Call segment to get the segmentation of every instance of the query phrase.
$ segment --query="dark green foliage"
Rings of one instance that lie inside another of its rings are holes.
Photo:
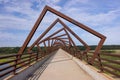
[[[102,48],[102,50],[115,50],[120,49],[120,45],[104,45]],[[89,47],[92,49],[89,50],[95,50],[96,46],[97,45],[93,45]],[[80,50],[85,50],[85,47],[83,46],[76,46],[79,47]]]
[[[102,48],[102,50],[115,50],[120,49],[120,45],[104,45]]]
[[[84,50],[87,49],[83,46],[77,46],[80,50]]]
[[[20,48],[21,47],[1,47],[0,50],[0,54],[6,54],[17,53]]]
[[[35,47],[31,50],[34,52],[37,52],[37,47]]]
[[[19,51],[20,47],[1,47],[0,50],[0,54],[6,54],[17,53]],[[102,52],[106,51],[104,52],[110,53],[114,53],[113,50],[115,50],[120,49],[120,45],[104,45],[102,48],[102,50],[105,50]],[[87,49],[83,46],[77,46],[80,50],[84,50]],[[90,46],[92,51],[93,50],[96,48],[96,45],[94,45]],[[32,49],[35,53],[37,51],[37,47],[35,47]],[[40,48],[44,51],[46,51],[44,47],[42,47]],[[26,48],[25,53],[27,49],[28,48]],[[108,50],[108,51],[107,52],[107,50]]]
[[[117,51],[113,50],[101,50],[102,53],[115,53]]]

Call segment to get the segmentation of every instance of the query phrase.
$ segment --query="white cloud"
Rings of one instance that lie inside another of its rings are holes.
[[[60,1],[58,0],[44,0],[46,1],[42,0],[45,2],[44,6],[43,5],[41,9],[41,6],[39,6],[40,8],[40,10],[36,10],[35,10],[31,8],[33,4],[32,1],[19,1],[13,0],[11,1],[5,1],[7,2],[3,1],[3,3],[6,3],[5,6],[6,4],[5,9],[9,14],[5,15],[7,14],[0,14],[0,18],[1,22],[0,21],[1,26],[0,24],[1,29],[7,29],[5,28],[14,29],[27,30],[31,30],[32,27],[38,18],[38,17],[40,14],[40,12],[45,5],[46,4],[50,3],[51,6],[56,9],[58,10],[62,9],[58,6],[54,4]],[[51,21],[55,19],[55,16],[51,15],[47,14],[49,15],[46,15],[44,20],[42,21],[44,25],[45,24],[47,23],[48,25]],[[20,13],[17,17],[17,15],[14,15],[11,13],[15,12]],[[40,4],[42,4],[41,1],[36,1]],[[23,15],[22,17],[18,17],[21,15]],[[11,3],[8,4],[7,3],[9,2],[10,2]],[[13,5],[8,5],[10,4],[11,4]]]
[[[17,33],[15,34],[13,33],[0,31],[0,34],[3,34],[1,35],[0,36],[0,47],[7,46],[7,47],[12,46],[21,46],[27,36],[27,35],[23,33]],[[22,34],[22,37],[21,35]]]
[[[95,30],[100,33],[101,33],[107,37],[105,44],[120,44],[120,38],[115,35],[119,35],[120,33],[119,34],[120,27],[116,27],[114,26],[118,26],[120,25],[119,23],[120,19],[119,21],[120,15],[120,11],[119,7],[118,9],[111,10],[107,12],[100,12],[96,14],[92,14],[87,12],[82,12],[84,11],[77,9],[79,8],[74,7],[69,9],[68,10],[67,15],[80,22],[84,24],[89,26],[91,28]],[[73,30],[83,38],[81,39],[83,39],[87,42],[91,44],[97,44],[98,40],[99,41],[97,37],[92,37],[94,36],[88,35],[88,34],[84,32],[85,33],[80,32],[82,31],[80,30],[75,26],[72,26],[72,30]],[[74,14],[70,14],[73,12],[74,12]]]
[[[64,8],[69,8],[75,6],[77,6],[79,4],[87,4],[89,0],[72,0],[68,1],[65,5],[66,7]]]
[[[4,30],[8,29],[12,29],[23,30],[30,30],[31,29],[33,24],[32,25],[31,21],[27,21],[29,20],[23,18],[19,18],[15,16],[10,16],[12,15],[8,16],[10,15],[0,15],[0,22],[1,26],[0,24],[0,29]]]
[[[87,12],[80,12],[82,11],[78,9],[80,8],[71,8],[66,12],[67,14],[68,15],[74,19],[78,20],[80,22],[84,23],[88,25],[94,26],[98,26],[107,24],[107,25],[111,23],[113,23],[114,20],[118,19],[119,16],[120,18],[120,9],[113,10],[105,13],[101,12],[97,14],[91,14]],[[74,12],[74,14],[70,14],[73,12]]]
[[[120,44],[120,39],[119,34],[120,36],[120,32],[119,29],[120,31],[120,26],[115,26],[117,27],[113,26],[115,27],[105,28],[102,33],[105,35],[106,35],[107,38],[105,44]]]
[[[61,6],[59,6],[56,4],[60,2],[60,0],[36,0],[36,2],[40,3],[36,6],[39,8],[42,8],[46,5],[50,6],[55,9],[59,11],[62,9]]]
[[[13,33],[9,33],[3,32],[9,29],[11,30],[15,30],[30,31],[36,21],[36,20],[41,12],[45,5],[48,5],[53,8],[57,10],[62,12],[62,13],[66,14],[74,19],[75,19],[80,22],[84,24],[89,26],[89,27],[94,29],[99,32],[104,34],[109,37],[108,38],[106,42],[106,44],[111,43],[119,43],[120,39],[119,38],[115,39],[116,38],[115,35],[119,34],[119,30],[118,32],[119,27],[112,27],[115,26],[119,26],[120,10],[120,8],[116,8],[110,9],[104,12],[105,11],[99,11],[98,13],[92,14],[95,12],[89,12],[89,9],[93,9],[90,5],[91,5],[90,1],[91,0],[68,0],[63,6],[57,4],[61,2],[61,0],[24,0],[0,0],[0,3],[3,4],[4,4],[4,6],[0,8],[0,9],[2,8],[5,10],[0,13],[0,35],[1,33],[0,38],[1,38],[7,41],[7,39],[10,39],[14,41],[14,39],[17,40],[20,39],[18,36],[24,35],[20,32],[18,32],[19,34],[20,35],[16,34],[16,36]],[[56,18],[56,16],[51,14],[49,11],[48,13],[44,18],[41,24],[39,29],[41,34]],[[97,41],[96,37],[95,39],[94,37],[93,42]],[[106,32],[112,32],[110,37],[110,35]],[[22,37],[21,36],[21,40],[24,40],[25,38],[25,35],[24,38]],[[83,36],[87,35],[84,33],[80,35]],[[77,32],[77,28],[73,28],[76,32]],[[14,12],[18,13],[20,14],[13,14]],[[90,36],[86,36],[89,38],[90,38]],[[97,4],[92,4],[92,5],[96,5]],[[13,37],[15,36],[16,38],[16,39]],[[20,41],[20,42],[24,43],[21,41]],[[32,7],[34,6],[35,8]],[[86,37],[85,39],[87,40]],[[101,6],[100,8],[102,8]],[[67,25],[69,25],[68,23]],[[3,33],[5,34],[2,34]]]

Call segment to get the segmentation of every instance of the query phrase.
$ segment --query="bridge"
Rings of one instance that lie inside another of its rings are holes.
[[[0,63],[1,68],[0,69],[0,79],[3,80],[52,80],[68,80],[66,79],[73,80],[115,80],[113,79],[119,80],[120,78],[120,61],[116,59],[120,58],[120,55],[118,54],[101,53],[100,51],[106,38],[105,36],[94,30],[63,14],[48,6],[45,6],[38,19],[29,34],[19,51],[18,54],[14,54],[3,56],[0,57],[0,60],[5,59],[11,59],[10,60]],[[62,20],[63,19],[64,19],[69,22],[97,37],[100,39],[97,46],[94,50],[90,51],[90,46],[77,34],[65,24]],[[28,45],[34,34],[39,26],[47,11],[48,11],[58,16],[58,17],[33,43],[29,48]],[[46,35],[57,23],[60,23],[63,27],[56,31],[51,34],[48,35],[50,36],[45,37]],[[77,45],[71,36],[72,34],[85,48],[85,50],[81,50]],[[114,57],[113,60],[109,59],[112,57]],[[60,32],[64,32],[61,35]],[[108,59],[107,58],[108,56],[110,58]]]

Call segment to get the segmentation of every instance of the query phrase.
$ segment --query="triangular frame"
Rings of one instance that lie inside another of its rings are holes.
[[[49,11],[54,14],[55,14],[60,17],[64,19],[77,26],[80,28],[81,28],[90,33],[100,38],[100,40],[97,47],[96,47],[93,58],[90,60],[93,62],[97,56],[97,54],[99,54],[100,49],[101,49],[104,42],[106,38],[105,36],[88,27],[73,19],[63,14],[52,8],[48,6],[45,6],[45,7],[39,17],[32,29],[25,41],[21,48],[20,49],[18,53],[21,54],[22,54],[30,41],[36,31],[38,27],[45,15],[47,11]],[[35,44],[34,42],[33,44],[30,48],[34,47],[37,42],[40,40],[38,39]],[[48,32],[44,32],[43,36],[42,34],[41,37],[42,38],[46,33]],[[48,30],[51,29],[50,27]]]

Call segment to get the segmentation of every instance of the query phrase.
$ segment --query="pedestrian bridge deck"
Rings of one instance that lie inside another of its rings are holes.
[[[81,68],[80,67],[76,62],[76,61],[73,60],[73,57],[68,54],[68,53],[61,49],[59,49],[59,50],[55,52],[55,53],[50,59],[45,62],[43,66],[38,69],[34,74],[34,75],[29,78],[29,80],[95,80],[95,78],[94,78]],[[102,79],[105,80],[107,79]]]

